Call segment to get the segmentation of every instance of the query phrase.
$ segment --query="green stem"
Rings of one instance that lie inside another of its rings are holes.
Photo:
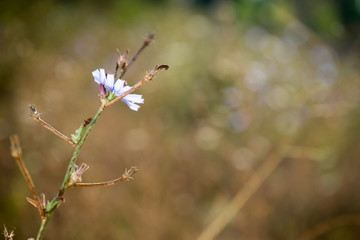
[[[43,239],[45,231],[46,231],[47,225],[51,218],[54,213],[55,209],[62,203],[62,195],[63,197],[65,190],[69,187],[70,177],[71,179],[71,174],[74,170],[74,167],[79,154],[82,147],[89,134],[96,123],[97,120],[100,116],[104,109],[103,105],[101,105],[90,124],[89,125],[84,134],[76,146],[70,161],[63,181],[58,193],[57,197],[54,198],[51,202],[47,204],[45,211],[46,213],[45,218],[42,219],[41,224],[36,240],[40,240]]]
[[[51,214],[46,214],[46,217],[42,219],[40,228],[38,234],[36,238],[36,240],[40,240],[43,239],[45,231],[47,227],[47,225],[50,219],[53,214],[54,213],[49,213]]]
[[[62,197],[64,193],[64,192],[68,186],[69,180],[70,182],[71,173],[73,172],[75,163],[77,159],[81,149],[85,141],[90,133],[96,122],[99,117],[103,111],[104,109],[102,105],[98,110],[93,119],[86,130],[84,134],[77,145],[75,149],[71,159],[69,165],[62,184],[58,194],[58,197]]]

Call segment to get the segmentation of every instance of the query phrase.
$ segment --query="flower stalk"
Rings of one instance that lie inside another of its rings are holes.
[[[164,69],[170,68],[166,65],[157,66],[146,74],[144,78],[134,85],[133,87],[127,86],[126,81],[121,79],[124,75],[126,71],[130,66],[150,43],[153,40],[154,36],[151,32],[145,39],[142,45],[129,62],[127,61],[128,51],[123,55],[118,52],[118,59],[114,74],[107,74],[104,69],[98,69],[92,72],[95,82],[100,86],[100,100],[101,104],[93,118],[86,119],[70,138],[60,132],[40,118],[40,113],[38,113],[34,105],[30,105],[31,115],[34,121],[46,128],[59,137],[75,147],[67,168],[64,178],[56,196],[51,201],[46,203],[45,195],[41,194],[39,198],[35,191],[35,186],[27,169],[22,158],[22,152],[19,141],[17,136],[11,136],[11,152],[24,176],[32,194],[33,199],[27,197],[27,201],[38,209],[41,219],[41,224],[37,235],[36,240],[43,240],[47,226],[55,211],[65,200],[63,196],[66,190],[71,187],[88,187],[109,186],[133,179],[132,176],[139,170],[134,166],[124,172],[121,177],[109,181],[94,183],[82,183],[82,174],[90,167],[83,162],[79,168],[76,163],[82,148],[90,133],[105,109],[120,100],[124,101],[132,110],[136,111],[141,107],[137,104],[145,103],[142,95],[136,94],[130,94],[144,84],[152,80],[157,73]]]

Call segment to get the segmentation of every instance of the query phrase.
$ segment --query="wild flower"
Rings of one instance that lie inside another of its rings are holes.
[[[96,69],[96,70],[92,72],[93,78],[94,76],[94,81],[99,84],[100,88],[100,92],[101,96],[107,97],[108,102],[112,101],[114,99],[124,93],[130,90],[131,88],[130,86],[126,86],[126,81],[124,80],[118,79],[115,83],[115,79],[113,74],[106,74],[104,69]],[[122,98],[122,99],[129,107],[131,109],[137,112],[140,107],[140,106],[136,104],[140,104],[144,103],[144,98],[143,100],[142,95],[136,94],[129,94]]]
[[[149,45],[153,38],[153,34],[149,34],[144,41],[143,44],[131,59],[127,62],[128,51],[123,55],[119,54],[118,60],[114,74],[106,74],[105,69],[98,69],[92,72],[95,82],[99,84],[100,88],[100,98],[101,104],[93,118],[87,118],[74,133],[69,137],[63,134],[41,118],[39,113],[34,105],[30,105],[31,117],[36,122],[73,146],[74,150],[73,154],[69,162],[67,170],[60,188],[55,198],[50,201],[45,201],[45,194],[36,195],[35,187],[30,174],[25,164],[22,154],[19,138],[15,135],[10,137],[11,147],[11,155],[16,161],[27,183],[33,198],[26,198],[30,204],[37,208],[41,219],[41,224],[36,239],[39,240],[43,239],[47,226],[55,211],[65,200],[64,196],[65,192],[68,188],[85,187],[93,187],[110,186],[115,184],[133,179],[132,175],[138,171],[137,167],[132,167],[124,173],[121,177],[107,181],[92,183],[82,183],[82,174],[90,167],[83,162],[79,167],[76,163],[80,152],[87,138],[104,110],[108,108],[119,100],[123,100],[132,110],[136,111],[141,107],[137,104],[144,103],[142,95],[132,93],[146,83],[152,80],[156,74],[163,70],[170,68],[166,65],[160,65],[147,72],[145,76],[132,87],[126,85],[126,81],[121,79],[129,67],[137,58],[142,51]],[[8,233],[5,227],[4,234],[7,239],[12,239],[14,232]],[[120,74],[118,78],[118,70]]]

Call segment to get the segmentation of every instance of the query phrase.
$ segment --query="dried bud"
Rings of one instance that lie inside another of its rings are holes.
[[[26,197],[26,199],[30,204],[36,208],[38,207],[38,205],[37,201],[36,201],[33,199]]]
[[[127,60],[129,52],[129,50],[127,50],[126,49],[125,54],[121,54],[119,51],[120,50],[117,50],[118,52],[117,68],[117,69],[120,68],[121,70],[125,68],[126,68],[127,64]]]
[[[12,157],[17,158],[18,158],[22,155],[22,151],[20,143],[19,138],[17,135],[13,135],[11,136],[10,137],[10,141],[11,147],[10,145],[11,151],[11,153]]]
[[[43,211],[46,207],[46,198],[44,193],[42,193],[42,195],[41,193],[37,202],[36,200],[26,197],[26,199],[30,204],[36,208],[38,208],[38,204]]]
[[[14,235],[15,237],[14,231],[8,232],[8,231],[5,225],[4,224],[4,228],[3,235],[4,233],[5,240],[13,240]]]
[[[85,122],[83,123],[84,127],[85,127],[90,124],[93,119],[91,117],[89,118],[83,121]]]
[[[45,209],[47,204],[49,201],[46,203],[46,197],[44,193],[41,193],[40,196],[39,201],[41,209]]]
[[[99,85],[100,91],[100,96],[104,96],[105,97],[107,93],[105,86],[102,84]]]
[[[134,166],[129,169],[130,170],[125,169],[125,171],[123,175],[122,174],[122,178],[126,179],[127,180],[131,180],[133,179],[132,175],[136,173],[138,170],[136,166]]]
[[[148,46],[154,39],[155,38],[155,34],[152,32],[148,33],[149,34],[145,37],[144,44],[144,45]]]
[[[69,184],[70,186],[74,184],[75,183],[83,182],[82,181],[82,175],[87,169],[88,171],[89,166],[84,163],[83,162],[79,168],[75,163],[75,170],[71,175]]]
[[[40,117],[40,113],[38,113],[36,108],[35,105],[29,105],[30,111],[30,116],[34,118],[39,119]]]

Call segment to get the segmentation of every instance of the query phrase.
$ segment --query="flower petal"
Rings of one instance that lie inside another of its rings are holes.
[[[116,81],[114,87],[114,91],[117,96],[121,95],[121,93],[120,93],[124,86],[125,82],[125,81],[120,79]]]
[[[101,78],[104,84],[106,78],[106,74],[104,69],[100,69],[100,72]]]
[[[100,71],[98,69],[94,71],[93,70],[92,74],[94,78],[94,81],[99,84],[101,83]]]
[[[103,69],[97,69],[93,71],[92,74],[94,78],[94,81],[99,84],[104,84],[105,82],[105,70]]]
[[[121,94],[130,90],[132,87],[128,86],[124,86],[122,90],[121,91],[120,90]]]
[[[119,96],[124,93],[131,89],[132,88],[128,86],[124,86],[117,91],[115,91],[117,96]],[[125,80],[124,83],[125,85]],[[123,81],[122,79],[121,81]]]
[[[140,106],[130,101],[125,100],[127,99],[122,99],[129,107],[131,109],[135,111],[139,111],[137,110],[141,107]]]
[[[108,88],[112,93],[114,89],[114,75],[112,74],[108,74],[105,81],[105,87]]]
[[[136,94],[129,94],[123,98],[126,99],[128,101],[130,101],[136,103],[144,103],[144,98],[143,100],[142,95]]]

